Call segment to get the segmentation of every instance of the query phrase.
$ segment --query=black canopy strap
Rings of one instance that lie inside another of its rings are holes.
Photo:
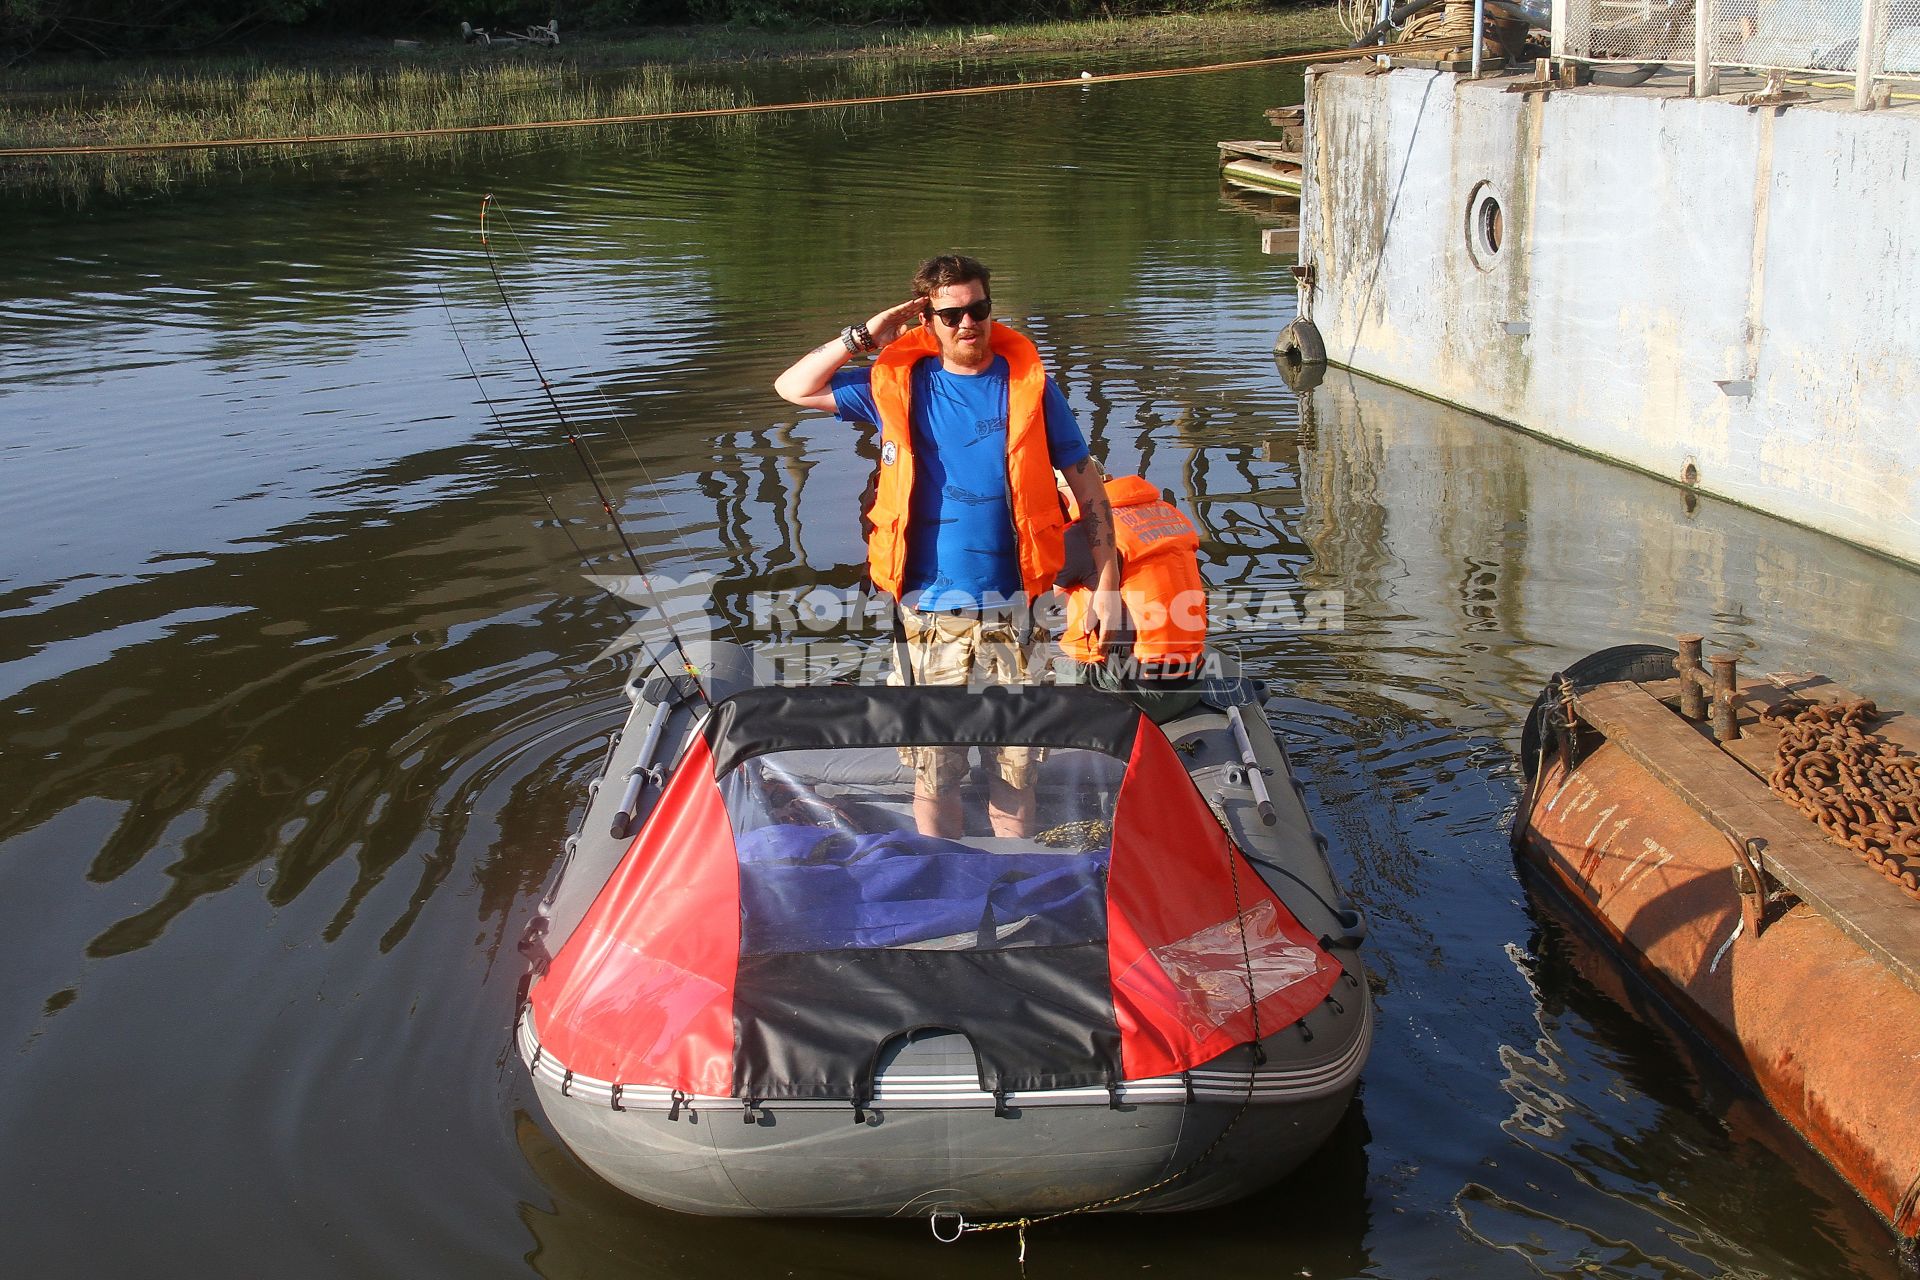
[[[1233,894],[1234,920],[1241,944],[1244,980],[1249,1000],[1251,1049],[1243,1094],[1234,1113],[1203,1150],[1184,1166],[1145,1186],[1124,1193],[1034,1217],[973,1223],[961,1218],[954,1236],[1013,1228],[1019,1232],[1020,1254],[1024,1259],[1026,1227],[1132,1202],[1184,1179],[1205,1164],[1250,1110],[1258,1087],[1258,1069],[1268,1061],[1262,1041],[1258,1007],[1259,995],[1246,930],[1246,920],[1238,878],[1238,864],[1243,855],[1230,841],[1225,845]],[[1190,1073],[1182,1071],[1190,1104],[1194,1098]],[[1297,1025],[1310,1040],[1312,1034],[1303,1017]],[[1112,1095],[1117,1106],[1117,1088]],[[1000,1102],[996,1095],[996,1113]]]
[[[1025,872],[1009,871],[999,877],[989,885],[983,897],[983,907],[980,921],[977,927],[975,945],[977,949],[984,951],[994,949],[998,944],[998,929],[994,906],[994,895],[1002,889],[1019,882],[1026,876]]]
[[[894,660],[894,670],[902,686],[910,687],[916,684],[911,658],[909,643],[906,635],[903,607],[898,600],[889,597],[892,626],[892,641]]]
[[[701,730],[713,754],[715,777],[723,777],[748,759],[776,751],[895,746],[992,746],[1019,745],[1092,750],[1124,760],[1130,758],[1141,718],[1137,708],[1123,698],[1085,686],[912,686],[862,686],[750,687],[718,702]]]

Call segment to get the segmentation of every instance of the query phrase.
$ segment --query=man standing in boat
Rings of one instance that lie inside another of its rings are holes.
[[[1119,578],[1109,501],[1072,411],[1027,338],[991,319],[990,270],[964,254],[945,254],[923,261],[913,279],[913,295],[800,358],[775,381],[775,391],[791,403],[881,427],[880,465],[874,499],[867,512],[869,571],[875,584],[895,598],[913,680],[920,684],[1022,683],[1030,679],[1031,603],[1050,589],[1064,558],[1064,519],[1053,478],[1058,468],[1076,498],[1094,562],[1093,631],[1102,635],[1117,612]],[[926,834],[956,837],[964,834],[959,788],[967,769],[965,749],[914,748],[916,824]],[[995,748],[987,811],[995,835],[1031,835],[1034,817],[1031,748]],[[853,356],[878,351],[871,368],[844,368]]]

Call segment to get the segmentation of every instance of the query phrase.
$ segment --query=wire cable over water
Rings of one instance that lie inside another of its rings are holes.
[[[479,124],[341,134],[186,140],[158,142],[0,148],[0,159],[121,154],[366,142],[573,128],[618,126],[821,110],[1097,85],[1206,74],[1259,67],[1338,62],[1379,56],[1380,48],[1337,48],[1220,63],[1023,82],[1011,82],[891,94],[543,121]],[[1394,45],[1391,52],[1401,55],[1452,47],[1449,40],[1426,40]]]
[[[676,548],[692,563],[698,563],[700,558],[685,536],[680,523],[661,495],[662,491],[626,428],[626,415],[599,384],[590,384],[587,390],[605,412],[606,418],[620,438],[641,475],[646,491],[658,508]],[[514,251],[526,262],[537,261],[504,209],[495,202],[491,207],[513,241]],[[568,346],[577,364],[585,366],[589,363],[580,344],[569,339]],[[730,617],[722,614],[729,633],[734,642],[745,645]],[[493,202],[490,194],[485,201]]]

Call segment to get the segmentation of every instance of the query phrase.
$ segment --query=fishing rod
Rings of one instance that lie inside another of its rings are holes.
[[[586,389],[606,411],[609,424],[622,442],[644,482],[645,491],[659,509],[667,524],[667,532],[676,546],[692,561],[699,558],[687,541],[675,514],[660,496],[660,487],[626,428],[622,411],[601,387],[590,384]],[[495,214],[521,259],[530,262],[535,260],[504,208],[496,208]],[[730,613],[720,611],[720,619],[735,643],[747,648]],[[574,353],[584,364],[587,358],[575,342]]]
[[[626,531],[611,500],[598,465],[565,412],[518,319],[491,246],[487,226],[487,216],[495,198],[490,192],[483,196],[480,217],[480,240],[488,268],[510,324],[535,374],[542,391],[593,488],[599,502],[641,582],[652,606],[656,609],[693,688],[703,705],[712,706],[699,677],[699,669],[691,658],[651,580],[652,575]]]
[[[482,398],[490,419],[512,448],[523,475],[532,484],[572,547],[584,568],[592,569],[592,561],[557,508],[550,493],[526,457],[528,446],[501,416],[465,344],[443,286],[436,282],[435,287],[450,329],[470,375]]]

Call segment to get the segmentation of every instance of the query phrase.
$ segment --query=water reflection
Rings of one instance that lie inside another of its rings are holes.
[[[1672,490],[1338,374],[1301,404],[1265,357],[1285,316],[1284,272],[1218,198],[1212,140],[1243,135],[1299,78],[1257,72],[1031,100],[919,104],[847,121],[785,120],[734,135],[661,131],[646,141],[214,182],[146,206],[28,207],[0,254],[0,505],[13,535],[0,545],[0,924],[17,940],[0,1026],[0,1192],[13,1206],[7,1263],[62,1274],[160,1270],[310,1274],[582,1274],[615,1259],[666,1275],[770,1265],[811,1274],[1005,1271],[1004,1239],[939,1250],[914,1225],[710,1224],[650,1211],[607,1190],[552,1144],[508,1051],[517,932],[620,718],[619,664],[595,657],[633,619],[581,575],[628,573],[474,255],[479,191],[515,192],[500,242],[510,290],[566,412],[592,444],[635,544],[662,575],[715,574],[726,621],[754,636],[750,593],[859,581],[858,497],[875,458],[857,430],[780,404],[766,388],[794,354],[900,295],[914,260],[956,242],[994,264],[996,301],[1041,343],[1106,464],[1170,489],[1203,530],[1205,571],[1216,586],[1345,592],[1345,629],[1305,635],[1263,618],[1224,636],[1268,680],[1346,879],[1371,914],[1382,1024],[1362,1104],[1321,1159],[1249,1206],[1193,1218],[1075,1220],[1034,1240],[1035,1273],[1260,1266],[1319,1275],[1579,1274],[1591,1266],[1841,1274],[1879,1266],[1871,1238],[1844,1229],[1846,1197],[1720,1114],[1722,1094],[1674,1083],[1672,1050],[1567,976],[1523,896],[1505,847],[1517,715],[1549,671],[1597,645],[1703,628],[1767,666],[1813,650],[1837,677],[1891,701],[1911,701],[1912,575],[1710,501],[1688,516]],[[502,418],[529,446],[516,450],[490,420],[445,322],[442,289]]]
[[[1346,849],[1357,849],[1354,885],[1391,943],[1372,957],[1387,980],[1382,1038],[1369,1077],[1375,1160],[1388,1164],[1402,1131],[1383,1119],[1382,1076],[1424,1096],[1501,1114],[1502,1140],[1427,1163],[1408,1156],[1409,1183],[1446,1198],[1467,1239],[1546,1275],[1895,1274],[1884,1228],[1787,1128],[1718,1066],[1684,1053],[1609,955],[1517,891],[1502,833],[1512,808],[1510,744],[1519,714],[1550,671],[1604,644],[1663,639],[1690,627],[1766,666],[1817,662],[1861,687],[1913,691],[1909,674],[1887,680],[1903,640],[1881,650],[1878,637],[1904,631],[1920,593],[1907,570],[1722,503],[1685,504],[1675,488],[1594,462],[1382,385],[1335,371],[1303,401],[1299,435],[1275,438],[1277,453],[1296,443],[1306,502],[1300,526],[1314,554],[1306,582],[1347,591],[1347,629],[1324,644],[1334,669],[1314,669],[1279,707],[1325,766],[1314,789]],[[1474,1097],[1491,1079],[1502,1101]],[[1489,1076],[1470,1069],[1475,1060],[1499,1064]],[[1753,1208],[1795,1203],[1789,1216]]]
[[[1488,1243],[1541,1257],[1557,1234],[1557,1249],[1623,1268],[1624,1261],[1605,1261],[1605,1249],[1661,1255],[1671,1264],[1658,1274],[1771,1274],[1773,1257],[1792,1257],[1804,1236],[1818,1237],[1860,1274],[1898,1274],[1888,1255],[1885,1228],[1777,1116],[1677,1026],[1659,1002],[1625,976],[1615,958],[1552,900],[1529,894],[1541,922],[1525,951],[1513,948],[1515,968],[1533,986],[1539,1006],[1538,1037],[1531,1045],[1501,1048],[1514,1110],[1506,1129],[1532,1156],[1524,1194],[1509,1199],[1476,1184],[1461,1191],[1472,1230]],[[1633,1209],[1609,1221],[1567,1222],[1565,1205],[1589,1188]],[[1806,1193],[1813,1192],[1804,1212],[1789,1219],[1752,1210]],[[1745,1217],[1744,1230],[1727,1229]]]
[[[1679,488],[1535,441],[1370,380],[1336,371],[1313,393],[1307,406],[1312,444],[1302,446],[1302,469],[1312,477],[1308,536],[1315,546],[1314,580],[1358,591],[1359,616],[1409,614],[1452,640],[1442,666],[1463,665],[1492,726],[1512,726],[1512,690],[1532,691],[1556,668],[1595,648],[1633,641],[1670,642],[1675,632],[1704,631],[1709,648],[1738,653],[1748,669],[1800,670],[1813,661],[1843,683],[1875,691],[1896,705],[1920,703],[1920,683],[1906,658],[1920,643],[1920,595],[1913,573],[1875,556],[1713,499],[1689,505]]]

